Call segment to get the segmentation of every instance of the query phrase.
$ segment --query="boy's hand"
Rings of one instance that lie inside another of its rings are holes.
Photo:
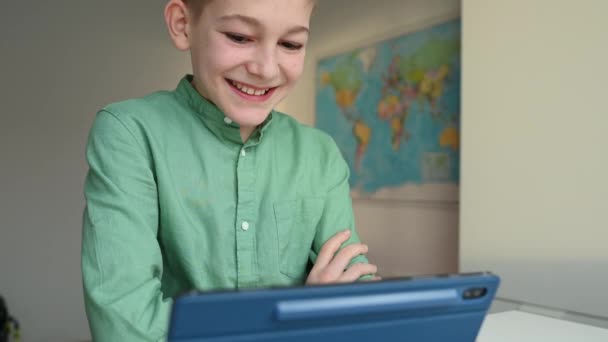
[[[324,243],[319,253],[315,264],[309,274],[305,284],[326,284],[331,283],[354,282],[362,276],[370,274],[373,275],[377,272],[377,266],[372,264],[360,263],[353,264],[347,270],[346,268],[353,258],[368,251],[368,246],[360,243],[351,244],[338,252],[341,245],[349,239],[351,233],[349,229],[338,233]],[[380,280],[380,277],[374,276],[371,280]]]

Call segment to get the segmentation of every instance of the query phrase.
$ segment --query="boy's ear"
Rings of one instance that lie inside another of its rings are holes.
[[[189,11],[187,5],[181,0],[170,0],[165,7],[164,14],[167,27],[171,38],[176,48],[183,51],[189,50],[190,46],[189,42],[190,26],[191,25]]]

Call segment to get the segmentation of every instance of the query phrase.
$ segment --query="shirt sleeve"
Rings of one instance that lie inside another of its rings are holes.
[[[347,229],[351,229],[351,237],[342,245],[341,249],[351,244],[361,242],[355,228],[355,223],[349,184],[350,171],[348,165],[334,142],[331,138],[331,150],[325,172],[329,181],[329,190],[325,202],[322,216],[318,225],[311,253],[311,260],[314,264],[323,244],[338,232]],[[368,259],[363,255],[359,255],[351,260],[350,265],[357,263],[368,263]],[[360,279],[370,279],[371,275],[361,277]]]
[[[151,162],[143,146],[119,119],[110,112],[102,111],[97,115],[89,136],[86,152],[89,168],[84,187],[86,202],[83,218],[82,266],[85,306],[93,341],[158,341],[166,338],[169,317],[172,300],[163,298],[161,290],[161,279],[163,268],[161,251],[157,240],[158,220],[158,195]]]

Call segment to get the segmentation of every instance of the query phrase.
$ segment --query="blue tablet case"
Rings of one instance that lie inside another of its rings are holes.
[[[474,273],[393,279],[376,282],[361,282],[345,284],[198,293],[193,293],[178,297],[174,303],[170,322],[168,342],[281,341],[316,342],[394,341],[439,342],[474,342],[499,285],[499,278],[491,273]]]

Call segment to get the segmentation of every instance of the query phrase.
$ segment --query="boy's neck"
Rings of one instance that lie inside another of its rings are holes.
[[[251,135],[254,131],[256,127],[240,127],[240,133],[243,143],[247,142],[247,141]]]

